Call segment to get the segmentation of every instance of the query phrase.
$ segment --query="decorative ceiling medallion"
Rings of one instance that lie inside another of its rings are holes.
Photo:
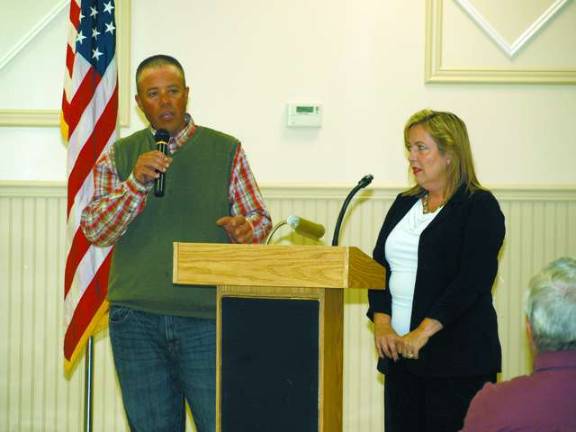
[[[521,35],[511,44],[498,32],[478,10],[473,4],[472,0],[453,0],[463,8],[466,12],[493,40],[509,57],[513,57],[546,23],[560,11],[569,0],[557,0],[553,2],[548,9],[527,27]]]

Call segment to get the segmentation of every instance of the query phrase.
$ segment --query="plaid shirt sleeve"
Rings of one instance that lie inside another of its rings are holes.
[[[134,178],[133,174],[124,182],[120,181],[114,162],[114,150],[112,146],[110,151],[104,154],[97,163],[93,171],[95,189],[93,198],[90,203],[83,211],[81,219],[81,227],[87,239],[98,246],[105,246],[112,245],[117,239],[123,235],[131,221],[145,209],[147,195],[153,184],[146,186],[142,185]],[[245,216],[251,224],[253,228],[254,243],[260,243],[264,241],[271,228],[271,218],[266,208],[260,191],[249,166],[246,156],[242,148],[238,146],[233,163],[229,192],[229,199],[231,203],[231,212],[233,216],[241,215]]]
[[[112,146],[109,151],[102,155],[93,170],[94,184],[94,195],[90,203],[83,211],[81,218],[81,227],[86,237],[90,242],[100,246],[112,245],[119,237],[123,235],[131,221],[142,212],[146,204],[146,196],[152,186],[145,186],[139,183],[132,174],[126,181],[121,182],[114,163],[114,147]]]
[[[232,205],[231,212],[233,216],[242,215],[246,217],[253,227],[253,243],[259,243],[263,242],[270,231],[272,226],[271,218],[269,213],[265,206],[263,198],[248,163],[245,153],[239,144],[234,158],[229,193],[229,198]]]

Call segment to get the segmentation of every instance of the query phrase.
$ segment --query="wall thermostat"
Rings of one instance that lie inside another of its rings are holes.
[[[322,108],[320,104],[289,103],[287,106],[287,127],[321,127],[322,115]]]

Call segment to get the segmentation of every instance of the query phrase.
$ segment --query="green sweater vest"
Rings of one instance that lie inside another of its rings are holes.
[[[184,286],[172,284],[172,270],[173,242],[229,243],[228,238],[223,228],[216,225],[216,219],[230,214],[229,187],[233,159],[238,143],[235,138],[204,127],[198,127],[194,135],[173,156],[173,161],[166,174],[165,195],[159,199],[150,191],[145,209],[130,224],[123,236],[116,242],[110,273],[108,298],[110,303],[154,313],[205,318],[215,318],[215,287]],[[148,128],[115,142],[115,162],[121,181],[128,178],[140,154],[155,149],[155,142]]]

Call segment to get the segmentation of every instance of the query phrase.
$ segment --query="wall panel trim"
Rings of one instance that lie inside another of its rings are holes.
[[[33,430],[75,432],[82,429],[83,361],[69,380],[64,377],[62,343],[64,333],[63,316],[63,277],[66,254],[66,183],[39,181],[0,181],[0,342],[0,431]],[[493,290],[503,354],[502,380],[530,371],[530,358],[524,330],[522,306],[523,293],[531,276],[553,258],[564,255],[576,256],[576,186],[491,186],[506,218],[506,240],[501,254],[499,273]],[[383,428],[383,377],[375,369],[377,357],[374,349],[371,325],[366,317],[367,292],[353,289],[344,295],[344,390],[343,431],[381,432]],[[328,234],[334,227],[337,214],[345,197],[352,187],[348,185],[265,185],[261,188],[274,222],[295,214],[325,225]],[[352,202],[342,226],[339,244],[356,246],[370,255],[385,214],[401,188],[396,186],[371,186],[360,193]],[[107,331],[95,337],[94,432],[128,431],[115,374]],[[287,229],[278,231],[273,243],[308,244],[312,242]],[[194,431],[192,423],[188,417],[187,430]],[[330,236],[326,234],[323,242],[328,245]]]

